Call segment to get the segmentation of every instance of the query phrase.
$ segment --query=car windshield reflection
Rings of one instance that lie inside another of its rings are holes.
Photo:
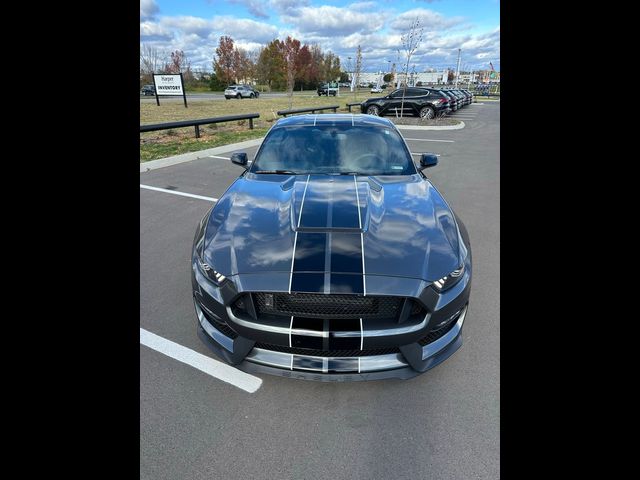
[[[384,175],[409,175],[417,173],[410,154],[398,132],[389,127],[333,125],[313,126],[302,125],[298,126],[287,126],[273,129],[264,140],[250,171],[257,174],[277,173],[298,174]]]

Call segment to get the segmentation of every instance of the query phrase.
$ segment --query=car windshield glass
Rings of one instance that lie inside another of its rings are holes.
[[[333,125],[313,126],[305,125],[287,126],[273,129],[264,140],[251,169],[253,173],[278,171],[282,170],[299,174],[350,174],[373,175],[407,175],[417,173],[409,151],[399,134],[392,128],[381,126],[353,126],[349,123],[345,125]]]

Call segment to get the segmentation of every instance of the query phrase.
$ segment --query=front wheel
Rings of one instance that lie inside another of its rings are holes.
[[[240,94],[239,93],[236,97],[238,100],[242,99],[242,95]]]
[[[423,107],[420,111],[420,117],[423,119],[430,119],[434,118],[435,114],[433,108],[426,106],[427,107]]]
[[[379,116],[379,109],[377,106],[373,105],[372,105],[368,107],[366,111],[367,114],[375,116]]]
[[[252,99],[256,97],[255,96],[252,92],[252,94],[250,94],[250,98]]]

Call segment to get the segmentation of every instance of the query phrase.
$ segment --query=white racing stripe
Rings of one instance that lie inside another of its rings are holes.
[[[250,393],[254,393],[260,388],[262,381],[260,378],[241,371],[231,366],[201,354],[195,351],[159,336],[140,327],[140,343],[169,357],[193,367],[209,375]]]
[[[140,184],[140,188],[176,195],[199,199],[213,202],[217,202],[218,198],[202,196],[183,192],[175,191],[157,187],[150,186],[148,185]]]
[[[366,296],[366,285],[365,266],[364,247],[363,236],[363,232],[361,231],[360,235],[361,239],[361,254],[362,264],[363,286],[363,295]],[[361,213],[360,206],[358,188],[357,182],[357,178],[354,174],[354,182],[356,193],[358,211],[359,225],[360,230],[362,230]]]
[[[295,233],[293,249],[290,275],[289,288],[289,293],[291,293],[292,277],[294,264],[295,256],[297,241],[297,234],[298,236],[297,228],[299,227],[301,219],[303,206],[310,177],[310,174],[309,174],[306,182],[301,203],[300,211]]]
[[[421,141],[438,142],[455,143],[455,142],[451,140],[434,139],[430,139],[410,138],[406,138],[405,136],[405,140],[414,141]]]

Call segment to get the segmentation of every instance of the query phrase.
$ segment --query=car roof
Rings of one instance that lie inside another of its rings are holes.
[[[298,115],[287,117],[280,119],[275,123],[273,128],[304,125],[311,126],[323,126],[346,125],[352,124],[355,126],[383,126],[387,127],[392,126],[395,128],[393,122],[386,118],[361,114],[306,114],[304,115]]]

